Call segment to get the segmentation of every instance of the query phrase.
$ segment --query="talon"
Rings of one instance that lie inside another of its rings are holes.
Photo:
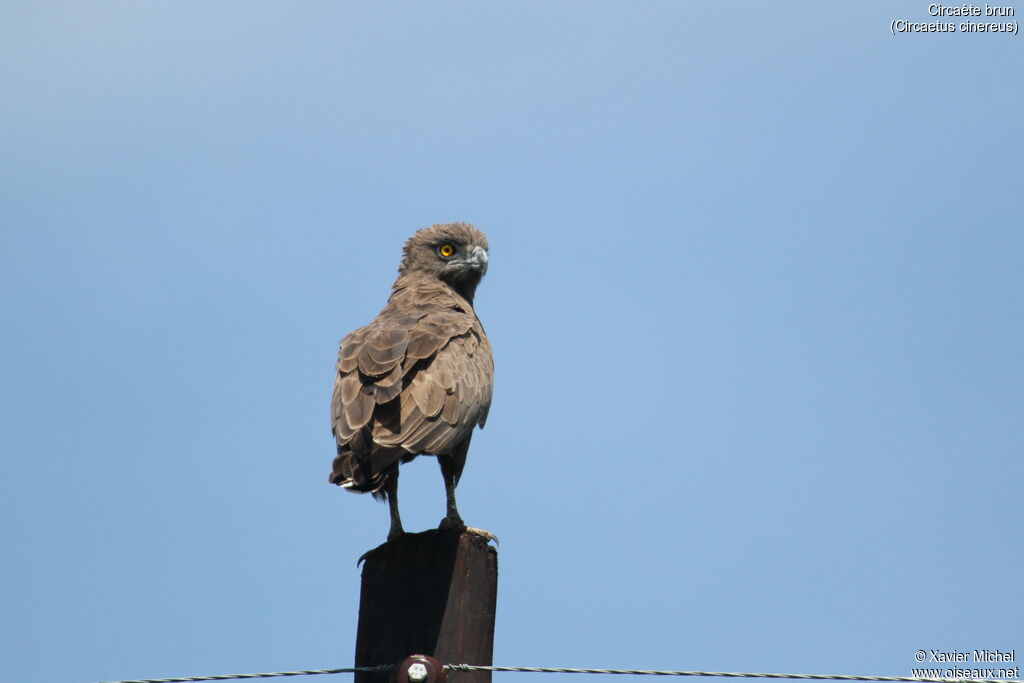
[[[493,541],[496,545],[500,545],[498,537],[488,531],[481,529],[466,526],[463,531],[483,537],[489,541]]]

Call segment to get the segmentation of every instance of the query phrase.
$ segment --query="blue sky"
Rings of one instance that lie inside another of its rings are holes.
[[[38,683],[350,666],[354,649],[360,554],[385,539],[387,507],[326,484],[333,452],[328,407],[338,338],[370,320],[385,301],[404,239],[420,226],[466,219],[488,232],[492,258],[476,304],[495,351],[496,387],[489,423],[475,438],[458,499],[465,519],[501,537],[496,664],[893,674],[909,675],[916,649],[995,649],[1024,651],[1020,488],[1024,439],[1022,169],[1022,38],[1004,35],[890,35],[891,19],[928,20],[927,3],[673,3],[513,3],[0,3],[0,403],[3,679]],[[422,458],[402,470],[402,514],[408,530],[431,528],[445,513],[437,464]]]

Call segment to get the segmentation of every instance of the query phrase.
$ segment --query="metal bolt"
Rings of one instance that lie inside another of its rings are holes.
[[[414,683],[421,683],[427,679],[429,674],[427,667],[421,663],[418,662],[411,664],[407,671],[408,679]]]

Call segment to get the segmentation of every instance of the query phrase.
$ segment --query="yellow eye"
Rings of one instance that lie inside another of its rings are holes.
[[[438,252],[442,257],[447,258],[451,257],[455,253],[455,248],[450,244],[444,244],[439,247]]]

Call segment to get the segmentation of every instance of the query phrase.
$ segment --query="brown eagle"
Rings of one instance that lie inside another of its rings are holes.
[[[463,470],[474,426],[484,427],[492,397],[493,363],[489,342],[473,308],[474,293],[488,266],[488,243],[483,233],[467,223],[449,223],[419,230],[406,242],[401,263],[388,302],[372,322],[341,339],[331,406],[332,431],[338,448],[329,481],[352,491],[387,499],[392,517],[388,541],[404,534],[397,504],[398,466],[420,455],[435,455],[439,461],[447,496],[447,513],[439,528],[460,530],[466,528],[456,507],[455,490]]]

